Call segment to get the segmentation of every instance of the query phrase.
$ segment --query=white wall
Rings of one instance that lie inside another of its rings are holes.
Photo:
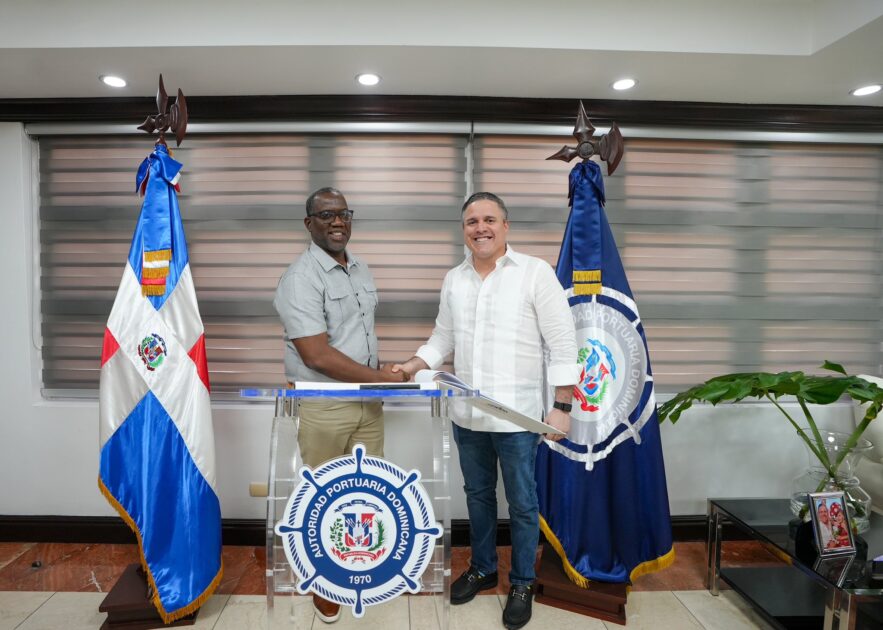
[[[32,144],[18,123],[0,123],[0,223],[4,230],[0,258],[3,280],[0,284],[0,348],[0,398],[4,401],[0,427],[0,515],[110,515],[115,514],[97,490],[98,440],[97,402],[47,402],[39,396],[40,360],[33,333],[39,312],[33,313],[35,271],[32,157]],[[691,410],[676,426],[664,425],[663,439],[672,514],[704,514],[706,497],[747,496],[788,496],[792,480],[808,462],[802,446],[775,409],[761,403],[715,409],[706,406]],[[272,406],[222,403],[214,408],[219,490],[225,518],[263,518],[264,503],[248,496],[248,482],[265,480]],[[426,425],[402,410],[387,413],[387,456],[406,464],[425,434]],[[819,417],[825,423],[846,428],[852,417],[849,405],[836,405],[820,410]],[[459,471],[454,469],[452,518],[466,518]],[[100,348],[94,349],[97,362]]]

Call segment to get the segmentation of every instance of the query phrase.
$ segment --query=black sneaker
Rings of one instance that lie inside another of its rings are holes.
[[[532,604],[533,590],[531,585],[512,585],[510,589],[506,605],[502,617],[503,625],[509,630],[516,630],[522,627],[530,621],[532,614]]]
[[[481,573],[472,566],[466,571],[456,580],[451,584],[451,604],[454,605],[464,604],[472,600],[479,591],[495,588],[498,583],[498,576],[496,572],[485,575]]]

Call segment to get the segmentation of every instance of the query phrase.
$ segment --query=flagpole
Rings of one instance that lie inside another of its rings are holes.
[[[177,197],[179,175],[183,165],[171,158],[165,134],[172,132],[179,146],[185,135],[188,116],[185,97],[180,89],[171,107],[161,74],[156,98],[157,110],[137,128],[157,136],[152,153],[141,163],[136,175],[136,189],[144,198],[120,286],[106,326],[102,352],[99,397],[99,490],[134,532],[141,562],[127,567],[98,608],[109,615],[102,629],[153,628],[193,625],[199,609],[219,585],[222,576],[220,504],[215,487],[214,444],[203,329],[198,310]]]
[[[570,171],[568,194],[570,211],[555,272],[567,295],[575,325],[581,370],[580,383],[574,387],[570,432],[565,440],[543,443],[538,450],[536,471],[541,527],[547,541],[538,574],[537,601],[595,617],[624,624],[627,586],[642,574],[667,567],[674,560],[668,502],[650,362],[643,328],[605,212],[605,188],[600,166],[590,159],[596,155],[607,164],[608,176],[614,173],[624,154],[623,138],[615,121],[606,135],[594,139],[595,129],[580,102],[574,133],[578,146],[565,146],[547,159],[580,160]]]

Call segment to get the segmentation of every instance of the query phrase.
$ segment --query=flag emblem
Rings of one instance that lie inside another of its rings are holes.
[[[649,418],[655,404],[652,391],[641,401],[646,383],[653,381],[648,372],[647,352],[637,326],[639,321],[633,301],[625,295],[603,286],[598,295],[589,301],[574,304],[571,309],[575,321],[577,340],[583,344],[579,352],[579,360],[582,366],[581,381],[574,389],[574,396],[578,404],[573,407],[570,440],[583,444],[602,444],[622,423],[626,429],[614,443],[630,438],[640,442],[639,431]],[[601,459],[609,452],[610,444],[606,444],[604,449],[593,457],[586,458],[585,454],[576,454],[565,448],[558,450],[565,456],[575,455],[580,459]]]
[[[416,593],[422,589],[420,578],[430,562],[436,538],[442,536],[443,530],[436,521],[428,495],[420,483],[420,471],[405,471],[389,461],[365,455],[364,445],[356,444],[351,455],[331,460],[314,469],[304,466],[300,472],[301,481],[294,490],[286,507],[284,519],[276,524],[275,531],[283,540],[285,553],[298,580],[297,591],[301,594],[313,593],[341,605],[351,606],[354,617],[363,617],[365,607],[389,601],[406,591]]]
[[[574,389],[574,395],[580,403],[580,408],[584,411],[595,412],[600,409],[599,405],[604,399],[611,381],[615,381],[617,377],[615,361],[609,349],[597,339],[588,338],[584,341],[589,345],[580,348],[578,355],[578,362],[581,366],[580,382]]]
[[[155,333],[153,333],[143,339],[138,347],[138,354],[141,359],[149,371],[153,371],[162,365],[164,359],[167,354],[167,348],[165,342],[162,337]]]

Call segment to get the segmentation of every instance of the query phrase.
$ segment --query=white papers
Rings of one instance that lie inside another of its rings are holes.
[[[535,433],[566,435],[565,433],[551,426],[520,413],[499,402],[484,395],[480,395],[472,398],[465,398],[464,402],[473,406],[495,417],[508,421],[525,430]],[[421,370],[415,374],[415,382],[422,383],[439,383],[466,390],[473,388],[454,375],[443,371]]]
[[[299,381],[294,384],[294,389],[301,390],[332,390],[336,391],[373,390],[433,390],[438,388],[432,383],[355,383],[333,382],[315,382]]]
[[[450,373],[442,371],[436,371],[435,370],[419,370],[415,375],[413,380],[417,383],[428,383],[439,382],[450,385],[465,390],[473,389],[466,383],[454,375]]]

